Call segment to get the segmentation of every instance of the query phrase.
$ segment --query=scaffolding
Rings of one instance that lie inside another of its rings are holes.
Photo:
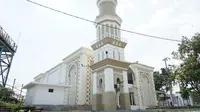
[[[16,44],[6,32],[0,25],[0,73],[2,86],[4,86],[5,88],[7,81],[8,77],[12,62],[14,55],[15,54],[17,50],[17,46]]]

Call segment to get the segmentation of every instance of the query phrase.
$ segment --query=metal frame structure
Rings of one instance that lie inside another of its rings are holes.
[[[15,43],[2,27],[0,25],[0,74],[2,86],[4,86],[5,88],[7,81],[8,77],[12,62],[15,52],[16,54],[17,49],[17,45]]]

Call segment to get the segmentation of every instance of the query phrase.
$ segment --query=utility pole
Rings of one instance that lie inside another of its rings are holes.
[[[174,102],[173,101],[172,92],[172,90],[173,92],[172,87],[173,89],[172,84],[170,84],[170,96],[171,102],[171,106],[173,106]],[[166,71],[168,74],[169,76],[169,71],[168,67],[167,62],[170,58],[167,57],[162,60],[165,62]]]
[[[12,87],[12,91],[13,91],[16,79],[14,79]]]
[[[19,100],[20,100],[22,92],[23,85],[23,83],[20,91]]]

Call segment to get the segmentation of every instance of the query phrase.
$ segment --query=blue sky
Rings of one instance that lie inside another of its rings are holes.
[[[19,37],[19,33],[21,33],[18,50],[14,58],[9,77],[8,83],[12,84],[13,79],[16,78],[18,84],[26,84],[33,79],[33,77],[46,71],[62,61],[62,59],[80,47],[86,47],[90,48],[90,43],[97,38],[96,37],[95,27],[93,24],[80,20],[46,9],[37,6],[30,3],[25,0],[0,0],[0,12],[1,16],[0,20],[0,24],[17,43]],[[200,2],[199,0],[118,0],[117,14],[123,19],[122,28],[125,29],[157,36],[160,36],[175,39],[181,39],[182,36],[186,36],[190,37],[200,30],[200,9],[198,6]],[[124,32],[122,32],[122,37],[128,40],[128,44],[125,50],[125,56],[127,61],[133,62],[138,61],[141,63],[155,67],[155,70],[159,70],[162,66],[163,68],[165,63],[161,60],[166,57],[171,57],[171,52],[177,50],[177,43],[173,42],[154,39],[141,36]],[[83,17],[91,20],[95,20],[95,18],[98,14],[98,10],[95,0],[32,0],[42,4],[50,6],[68,13]],[[172,60],[168,63],[177,63],[177,61]]]

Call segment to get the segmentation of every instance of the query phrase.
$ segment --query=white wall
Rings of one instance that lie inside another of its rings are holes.
[[[61,68],[61,66],[59,65],[54,68],[50,70],[45,73],[44,73],[43,77],[40,82],[40,83],[55,84],[59,84],[60,83],[60,79],[61,73],[60,74]]]
[[[83,48],[82,48],[75,54],[67,58],[60,64],[51,69],[45,73],[43,75],[40,81],[38,82],[45,84],[65,84],[66,77],[67,73],[68,66],[66,65],[72,61],[80,57],[80,62],[77,68],[79,68],[80,77],[79,78],[79,82],[77,86],[79,86],[78,93],[79,98],[77,103],[80,104],[85,104],[86,98],[85,99],[86,87],[86,83],[87,67],[82,67],[81,64],[85,65],[89,64],[87,62],[87,56],[93,56],[93,52],[90,50]],[[35,87],[37,90],[37,94],[34,96],[36,97],[34,103],[47,104],[58,103],[60,102],[57,102],[61,100],[60,97],[62,96],[62,102],[63,104],[64,96],[64,89],[65,88],[61,89],[57,87],[55,88],[54,92],[59,92],[57,93],[50,93],[49,95],[48,90],[49,88],[46,86],[37,86]],[[58,100],[55,101],[50,101],[52,100],[48,98],[53,98]],[[40,101],[40,98],[43,98],[43,101]],[[28,100],[32,97],[30,97],[26,100]],[[29,94],[33,94],[31,93],[26,93]],[[55,94],[57,95],[59,96],[55,96]],[[47,101],[47,102],[45,101],[46,99]]]
[[[63,62],[60,66],[59,80],[59,84],[65,84],[66,73],[67,71],[66,70],[66,66]]]
[[[36,87],[35,85],[36,91],[35,98],[33,104],[38,105],[42,104],[43,105],[59,105],[63,104],[64,96],[64,87],[50,86],[41,85],[37,85]],[[53,93],[48,92],[49,89],[54,89]]]
[[[33,104],[35,97],[36,92],[36,88],[34,87],[27,89],[27,91],[24,103],[25,105],[29,105]]]

